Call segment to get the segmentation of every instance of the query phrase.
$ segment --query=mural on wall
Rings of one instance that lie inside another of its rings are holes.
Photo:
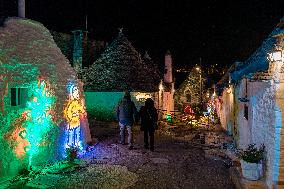
[[[70,84],[69,89],[69,99],[64,111],[65,116],[67,120],[67,128],[68,132],[66,142],[66,148],[75,147],[82,149],[83,145],[82,143],[81,132],[82,134],[80,123],[80,118],[81,116],[85,116],[85,108],[83,100],[80,97],[79,90],[77,86],[73,84]]]

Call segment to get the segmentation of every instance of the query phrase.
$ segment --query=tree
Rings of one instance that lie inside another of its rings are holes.
[[[176,90],[175,96],[175,100],[177,104],[181,107],[186,103],[196,105],[201,103],[201,96],[203,93],[202,89],[201,88],[204,82],[204,78],[200,78],[200,72],[196,70],[196,67],[194,67],[189,74],[185,80],[185,82],[184,80],[177,91]]]

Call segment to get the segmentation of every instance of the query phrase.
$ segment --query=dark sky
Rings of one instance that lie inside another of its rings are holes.
[[[84,23],[85,15],[88,14],[88,27],[91,36],[96,39],[110,41],[117,35],[119,27],[123,27],[126,35],[139,52],[143,53],[147,49],[152,58],[161,63],[165,52],[168,48],[172,53],[175,66],[184,65],[193,65],[199,62],[199,57],[202,57],[202,65],[211,64],[231,65],[236,60],[240,61],[244,60],[256,49],[272,30],[273,28],[284,15],[284,0],[239,0],[235,1],[231,0],[224,1],[218,0],[210,0],[206,1],[198,0],[154,0],[150,1],[142,0],[99,0],[26,0],[26,17],[42,22],[47,28],[58,31],[69,32],[74,29],[84,28]],[[0,15],[5,16],[9,15],[12,16],[16,15],[17,7],[17,0],[0,0]]]

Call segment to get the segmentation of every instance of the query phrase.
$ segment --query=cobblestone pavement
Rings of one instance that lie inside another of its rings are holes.
[[[230,179],[229,172],[229,163],[225,161],[220,152],[223,143],[227,137],[220,132],[206,129],[181,127],[162,129],[158,130],[155,134],[155,152],[144,149],[143,140],[143,133],[139,131],[138,125],[134,128],[135,145],[133,150],[129,150],[126,145],[119,144],[119,129],[117,123],[111,123],[97,122],[91,129],[92,136],[98,138],[98,142],[93,151],[88,152],[86,156],[77,162],[72,163],[68,162],[63,162],[47,167],[11,182],[7,182],[5,186],[0,184],[0,188],[49,188],[72,189],[76,188],[95,189],[192,189],[234,189],[234,186]]]
[[[155,133],[155,151],[152,152],[143,148],[143,139],[142,132],[138,131],[138,127],[135,128],[135,148],[132,150],[128,150],[126,146],[118,144],[119,134],[117,123],[107,124],[102,123],[97,125],[92,131],[94,132],[96,137],[102,137],[94,152],[93,153],[93,160],[103,164],[119,165],[124,166],[131,172],[137,175],[137,181],[128,188],[133,189],[167,189],[196,189],[233,189],[234,187],[229,177],[229,173],[228,166],[220,159],[208,156],[198,142],[202,143],[202,134],[208,135],[208,131],[201,130],[183,129],[174,128],[170,130],[159,131]]]

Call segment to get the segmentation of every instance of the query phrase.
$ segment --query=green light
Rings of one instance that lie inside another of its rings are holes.
[[[171,114],[167,114],[166,118],[168,122],[172,122],[172,119]]]
[[[33,88],[33,95],[31,100],[27,105],[28,111],[29,111],[27,115],[28,118],[26,124],[26,130],[27,134],[26,137],[30,144],[29,148],[27,152],[29,156],[29,165],[30,167],[32,161],[32,157],[38,153],[40,149],[41,145],[42,147],[46,135],[51,129],[54,125],[52,121],[51,110],[52,112],[53,107],[52,107],[55,102],[55,98],[54,97],[50,95],[50,91],[48,90],[46,82],[44,80],[40,80],[39,83],[34,83]]]

